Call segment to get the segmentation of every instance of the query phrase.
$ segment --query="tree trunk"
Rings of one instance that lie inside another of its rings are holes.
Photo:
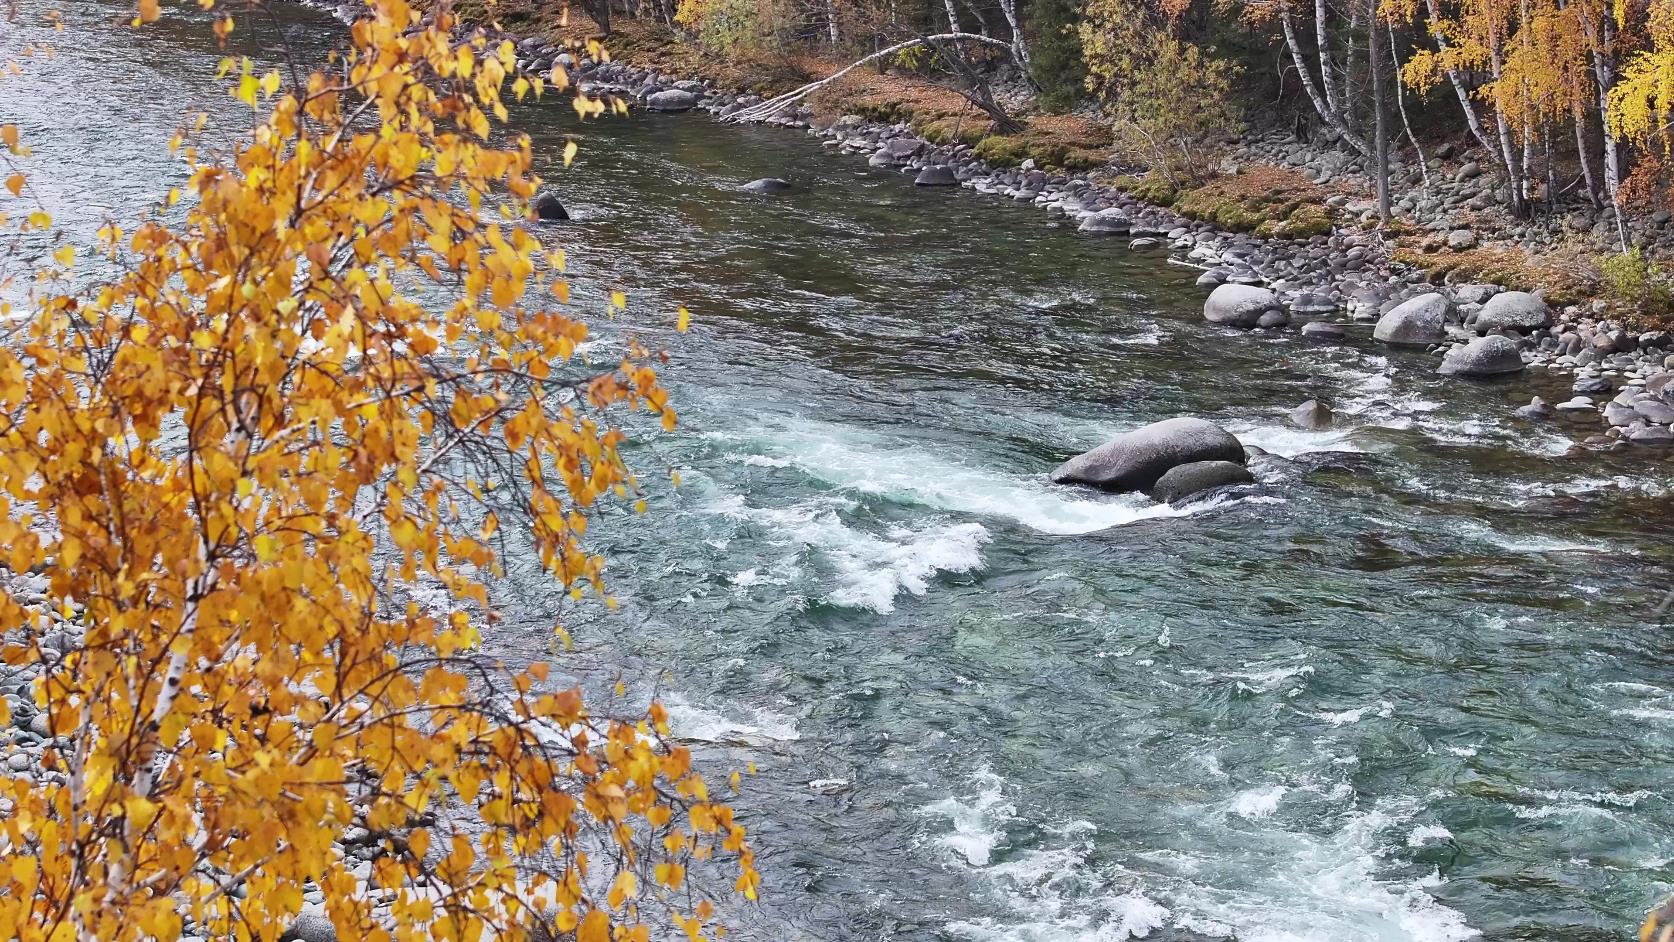
[[[1389,52],[1392,64],[1397,71],[1393,75],[1397,106],[1408,139],[1412,146],[1424,186],[1428,190],[1431,182],[1427,161],[1422,148],[1413,131],[1405,103],[1403,83],[1399,74],[1400,62],[1392,24],[1386,24]]]
[[[1595,209],[1603,206],[1590,155],[1585,130],[1585,114],[1579,103],[1574,103],[1572,113],[1572,120],[1576,141],[1578,159],[1581,165],[1589,198]]]
[[[999,0],[999,4],[1011,31],[1011,47],[1014,57],[1024,72],[1024,78],[1033,85],[1032,63],[1022,25],[1017,12],[1017,0]]]
[[[1603,173],[1605,189],[1615,218],[1620,248],[1625,252],[1628,244],[1620,197],[1621,171],[1619,141],[1609,122],[1609,93],[1615,82],[1615,64],[1606,52],[1615,43],[1615,25],[1609,17],[1595,24],[1584,8],[1578,11],[1588,41],[1589,57],[1593,70],[1600,111],[1603,146]]]
[[[1311,69],[1307,65],[1297,39],[1289,8],[1285,0],[1279,0],[1279,16],[1286,44],[1305,90],[1321,118],[1329,126],[1338,132],[1351,147],[1362,156],[1369,156],[1370,152],[1366,142],[1343,124],[1340,113],[1332,104],[1329,94],[1322,95],[1320,87],[1315,83]],[[1328,81],[1330,69],[1328,64],[1322,76],[1322,81]]]
[[[954,32],[962,32],[954,0],[944,0],[949,31]]]
[[[1466,118],[1467,124],[1473,135],[1483,148],[1491,152],[1495,149],[1488,136],[1477,113],[1463,78],[1456,69],[1446,69],[1445,73],[1459,100]],[[1451,47],[1445,35],[1437,26],[1440,21],[1440,15],[1437,5],[1437,0],[1426,0],[1428,14],[1429,32],[1440,50],[1445,52]]]
[[[1374,116],[1373,143],[1378,212],[1383,222],[1388,223],[1391,217],[1391,193],[1388,122],[1384,52],[1382,48],[1383,32],[1378,21],[1376,0],[1371,0],[1368,18],[1368,51]]]

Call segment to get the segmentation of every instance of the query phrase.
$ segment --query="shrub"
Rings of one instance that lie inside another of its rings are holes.
[[[1626,252],[1604,257],[1598,263],[1607,290],[1613,297],[1635,306],[1648,313],[1661,314],[1674,313],[1674,275],[1662,266],[1646,258],[1642,250],[1636,247]]]

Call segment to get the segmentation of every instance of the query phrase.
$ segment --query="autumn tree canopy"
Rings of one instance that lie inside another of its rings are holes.
[[[223,64],[231,92],[258,115],[254,133],[220,154],[185,132],[174,143],[191,172],[170,213],[104,227],[91,251],[113,275],[72,293],[10,259],[9,332],[0,344],[0,558],[9,573],[44,576],[51,612],[13,592],[0,593],[5,663],[33,674],[27,701],[46,721],[42,776],[0,777],[0,936],[26,941],[176,939],[187,919],[218,938],[274,940],[317,888],[342,939],[516,939],[540,925],[587,941],[649,939],[651,925],[677,925],[701,939],[715,917],[706,889],[755,895],[758,879],[742,825],[710,794],[656,704],[639,720],[597,717],[539,663],[512,672],[477,653],[494,617],[487,586],[503,572],[502,527],[514,527],[562,590],[602,595],[601,559],[586,549],[587,514],[604,502],[634,499],[639,484],[621,456],[624,410],[676,421],[650,352],[630,339],[616,356],[583,358],[588,319],[571,301],[563,251],[523,221],[538,181],[528,138],[500,129],[510,100],[548,91],[541,77],[517,75],[512,47],[459,27],[445,4],[422,16],[402,0],[374,0],[340,55],[312,69],[262,71],[247,60]],[[28,142],[7,124],[5,226],[41,234],[53,221],[28,199]],[[370,876],[357,876],[332,842],[354,828],[377,848]],[[65,245],[42,276],[69,270],[76,251]],[[572,91],[575,111],[595,115],[606,104]],[[155,0],[141,0],[136,28],[160,15]]]

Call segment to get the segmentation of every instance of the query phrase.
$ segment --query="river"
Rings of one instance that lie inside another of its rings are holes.
[[[1433,359],[1371,345],[1307,346],[1295,334],[1241,335],[1203,325],[1191,270],[1049,225],[1040,212],[966,192],[925,191],[786,130],[721,126],[704,117],[643,115],[580,126],[564,103],[514,112],[577,221],[557,231],[585,305],[623,289],[649,340],[667,346],[680,430],[637,442],[632,459],[653,483],[648,515],[609,514],[595,529],[621,609],[568,612],[580,643],[573,673],[601,691],[619,674],[636,703],[657,689],[715,774],[754,763],[739,801],[761,851],[765,902],[733,915],[741,938],[769,940],[1396,942],[1624,939],[1674,878],[1674,810],[1666,794],[1674,736],[1674,651],[1655,608],[1670,581],[1670,463],[1661,451],[1565,458],[1569,429],[1514,422],[1509,409],[1553,384],[1474,385],[1436,378]],[[71,235],[87,240],[105,213],[128,219],[183,177],[165,144],[189,106],[206,104],[227,129],[246,119],[211,79],[217,52],[200,17],[178,11],[136,35],[123,4],[74,0],[62,34],[43,30],[39,0],[23,0],[16,22],[0,28],[0,52],[49,39],[58,51],[0,84],[0,120],[18,120],[36,149],[32,180]],[[1175,415],[1201,415],[1276,453],[1344,452],[1303,481],[1189,512],[1047,484],[1055,463],[1130,427]],[[558,598],[522,564],[500,590],[511,620],[490,642],[510,658],[543,656]],[[1332,401],[1343,427],[1321,434],[1288,428],[1284,413],[1314,395]],[[297,47],[315,51],[340,28],[318,13],[283,11]],[[275,30],[246,17],[234,50],[272,58]],[[771,199],[738,192],[738,184],[770,174],[794,181],[796,192]],[[561,169],[563,134],[580,135],[577,165]],[[678,303],[695,315],[687,336],[667,329]]]

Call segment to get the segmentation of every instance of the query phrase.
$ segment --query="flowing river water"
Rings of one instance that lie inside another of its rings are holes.
[[[965,192],[924,191],[785,130],[723,127],[703,117],[642,115],[581,126],[563,102],[515,111],[577,221],[548,233],[567,247],[584,305],[623,289],[646,337],[667,347],[681,430],[636,443],[633,458],[649,480],[677,467],[682,486],[653,485],[648,515],[610,514],[595,529],[622,610],[572,613],[575,673],[603,692],[620,675],[637,703],[657,689],[716,775],[754,763],[739,801],[762,852],[766,899],[733,919],[745,939],[1061,942],[1235,938],[1244,942],[1419,942],[1622,939],[1674,880],[1674,811],[1667,794],[1674,738],[1674,648],[1655,609],[1670,581],[1670,464],[1662,452],[1564,458],[1570,435],[1510,420],[1510,405],[1553,384],[1477,385],[1439,380],[1429,356],[1221,331],[1202,324],[1189,269],[1048,225],[1040,212]],[[0,36],[5,58],[40,40],[58,48],[0,85],[0,119],[22,123],[38,193],[73,236],[86,240],[105,215],[128,220],[183,178],[165,143],[189,108],[206,104],[229,130],[248,120],[211,78],[219,53],[202,18],[180,11],[135,34],[125,3],[74,0],[53,34],[38,0],[26,0]],[[1127,428],[1174,415],[1201,415],[1276,453],[1343,452],[1301,481],[1189,511],[1047,484],[1054,464]],[[509,658],[545,656],[558,599],[524,564],[501,590],[511,621],[490,643]],[[281,25],[300,49],[317,53],[341,28],[323,15],[289,8],[275,26],[246,16],[233,50],[271,59]],[[1289,429],[1284,413],[1314,395],[1331,400],[1344,424],[1324,434]],[[737,185],[770,174],[798,185],[784,198],[744,195]],[[559,159],[565,133],[580,135],[581,158],[566,172]],[[696,317],[684,338],[667,329],[679,302]]]

